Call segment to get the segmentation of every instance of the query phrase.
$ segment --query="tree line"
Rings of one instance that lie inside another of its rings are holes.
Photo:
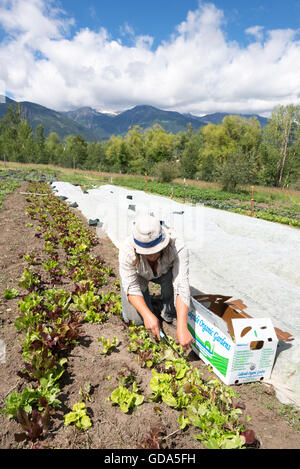
[[[176,134],[166,132],[160,125],[156,124],[145,130],[138,126],[129,129],[125,136],[113,135],[106,141],[88,142],[80,135],[70,135],[61,140],[56,132],[51,132],[46,138],[43,125],[38,125],[34,131],[22,113],[21,104],[9,106],[6,115],[0,121],[0,159],[8,161],[58,165],[62,167],[112,172],[118,172],[122,174],[146,174],[155,176],[161,181],[168,182],[177,177],[181,177],[221,183],[223,188],[233,190],[241,185],[252,184],[280,187],[286,187],[294,184],[294,188],[299,188],[300,162],[300,106],[291,105],[275,107],[267,125],[263,129],[256,117],[248,119],[238,116],[226,116],[220,124],[209,124],[195,131],[190,124],[186,130]]]

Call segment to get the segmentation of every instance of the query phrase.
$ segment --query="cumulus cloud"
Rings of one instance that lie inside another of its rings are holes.
[[[4,81],[0,79],[0,103],[5,103],[6,94],[5,85]]]
[[[264,28],[265,27],[261,26],[256,25],[258,26],[253,26],[246,29],[245,32],[250,35],[252,35],[259,41],[261,41],[263,39],[264,35]]]
[[[129,23],[125,22],[124,25],[120,26],[120,32],[122,36],[129,35],[131,36],[135,36],[135,32],[133,27],[128,24]]]
[[[237,112],[255,112],[267,115],[278,104],[300,104],[299,90],[300,86],[300,44],[297,31],[291,29],[266,31],[263,26],[251,26],[244,33],[253,38],[247,46],[242,47],[237,42],[229,41],[224,32],[225,19],[223,12],[210,3],[200,2],[196,11],[189,11],[185,19],[178,25],[174,25],[174,34],[153,50],[153,38],[145,35],[138,36],[128,22],[119,27],[121,38],[114,39],[105,28],[95,31],[85,28],[70,36],[70,28],[75,22],[60,9],[56,8],[54,1],[36,0],[0,0],[0,25],[7,34],[0,44],[0,83],[5,83],[5,88],[18,100],[30,100],[57,110],[64,110],[87,105],[95,108],[120,110],[139,104],[151,104],[160,108],[202,114],[218,111]],[[122,41],[123,34],[131,35],[131,46]]]

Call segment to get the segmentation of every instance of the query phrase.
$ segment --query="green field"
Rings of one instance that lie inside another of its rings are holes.
[[[23,180],[28,181],[35,181],[40,179],[50,181],[56,179],[80,185],[83,189],[87,189],[104,184],[113,184],[136,190],[140,190],[166,197],[171,197],[177,201],[192,204],[201,204],[213,208],[225,210],[270,221],[289,225],[295,227],[300,227],[300,191],[284,189],[270,188],[258,186],[253,186],[253,201],[251,201],[252,193],[251,186],[245,187],[241,190],[234,192],[223,191],[218,184],[188,180],[176,180],[171,183],[158,183],[154,178],[111,173],[69,169],[54,166],[32,165],[13,163],[6,164],[0,163],[0,178],[7,176],[7,180],[0,179],[2,185],[5,181],[4,191],[9,190],[7,185],[8,181],[18,183]]]

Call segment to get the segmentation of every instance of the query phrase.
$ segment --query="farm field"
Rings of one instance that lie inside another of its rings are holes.
[[[246,186],[235,192],[223,191],[217,183],[213,183],[201,181],[176,179],[169,183],[161,183],[156,181],[154,177],[145,177],[137,175],[110,173],[64,168],[52,165],[25,164],[9,162],[6,168],[0,160],[0,179],[4,174],[11,175],[26,174],[29,179],[37,174],[42,174],[49,182],[55,175],[61,180],[79,185],[84,189],[89,189],[106,183],[117,185],[136,190],[141,190],[165,197],[171,197],[177,201],[192,204],[199,204],[209,207],[233,212],[295,227],[300,228],[300,191],[296,190],[258,186]],[[252,187],[253,187],[253,201],[251,201],[252,195]]]
[[[16,185],[6,187],[0,214],[1,239],[0,248],[0,337],[6,344],[5,362],[0,364],[1,377],[0,394],[0,447],[4,449],[18,448],[107,449],[186,449],[197,450],[216,447],[244,447],[266,449],[300,449],[299,413],[277,401],[272,388],[260,382],[226,388],[191,351],[183,363],[165,346],[148,337],[143,329],[126,328],[121,318],[118,279],[118,251],[107,237],[97,239],[95,231],[75,208],[69,208],[51,193],[47,184],[21,181]],[[156,387],[158,376],[169,384],[166,393]],[[193,413],[190,404],[193,399],[203,406]],[[166,333],[175,338],[173,327],[163,325]],[[45,193],[45,196],[32,196],[21,192]],[[204,409],[203,404],[208,402],[210,406]],[[130,399],[125,401],[131,391]]]

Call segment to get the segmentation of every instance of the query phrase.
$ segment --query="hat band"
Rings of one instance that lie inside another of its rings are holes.
[[[154,240],[150,242],[144,243],[146,242],[141,242],[134,238],[134,242],[139,246],[143,248],[150,248],[155,246],[161,242],[163,235],[162,237],[162,233],[159,237]]]

